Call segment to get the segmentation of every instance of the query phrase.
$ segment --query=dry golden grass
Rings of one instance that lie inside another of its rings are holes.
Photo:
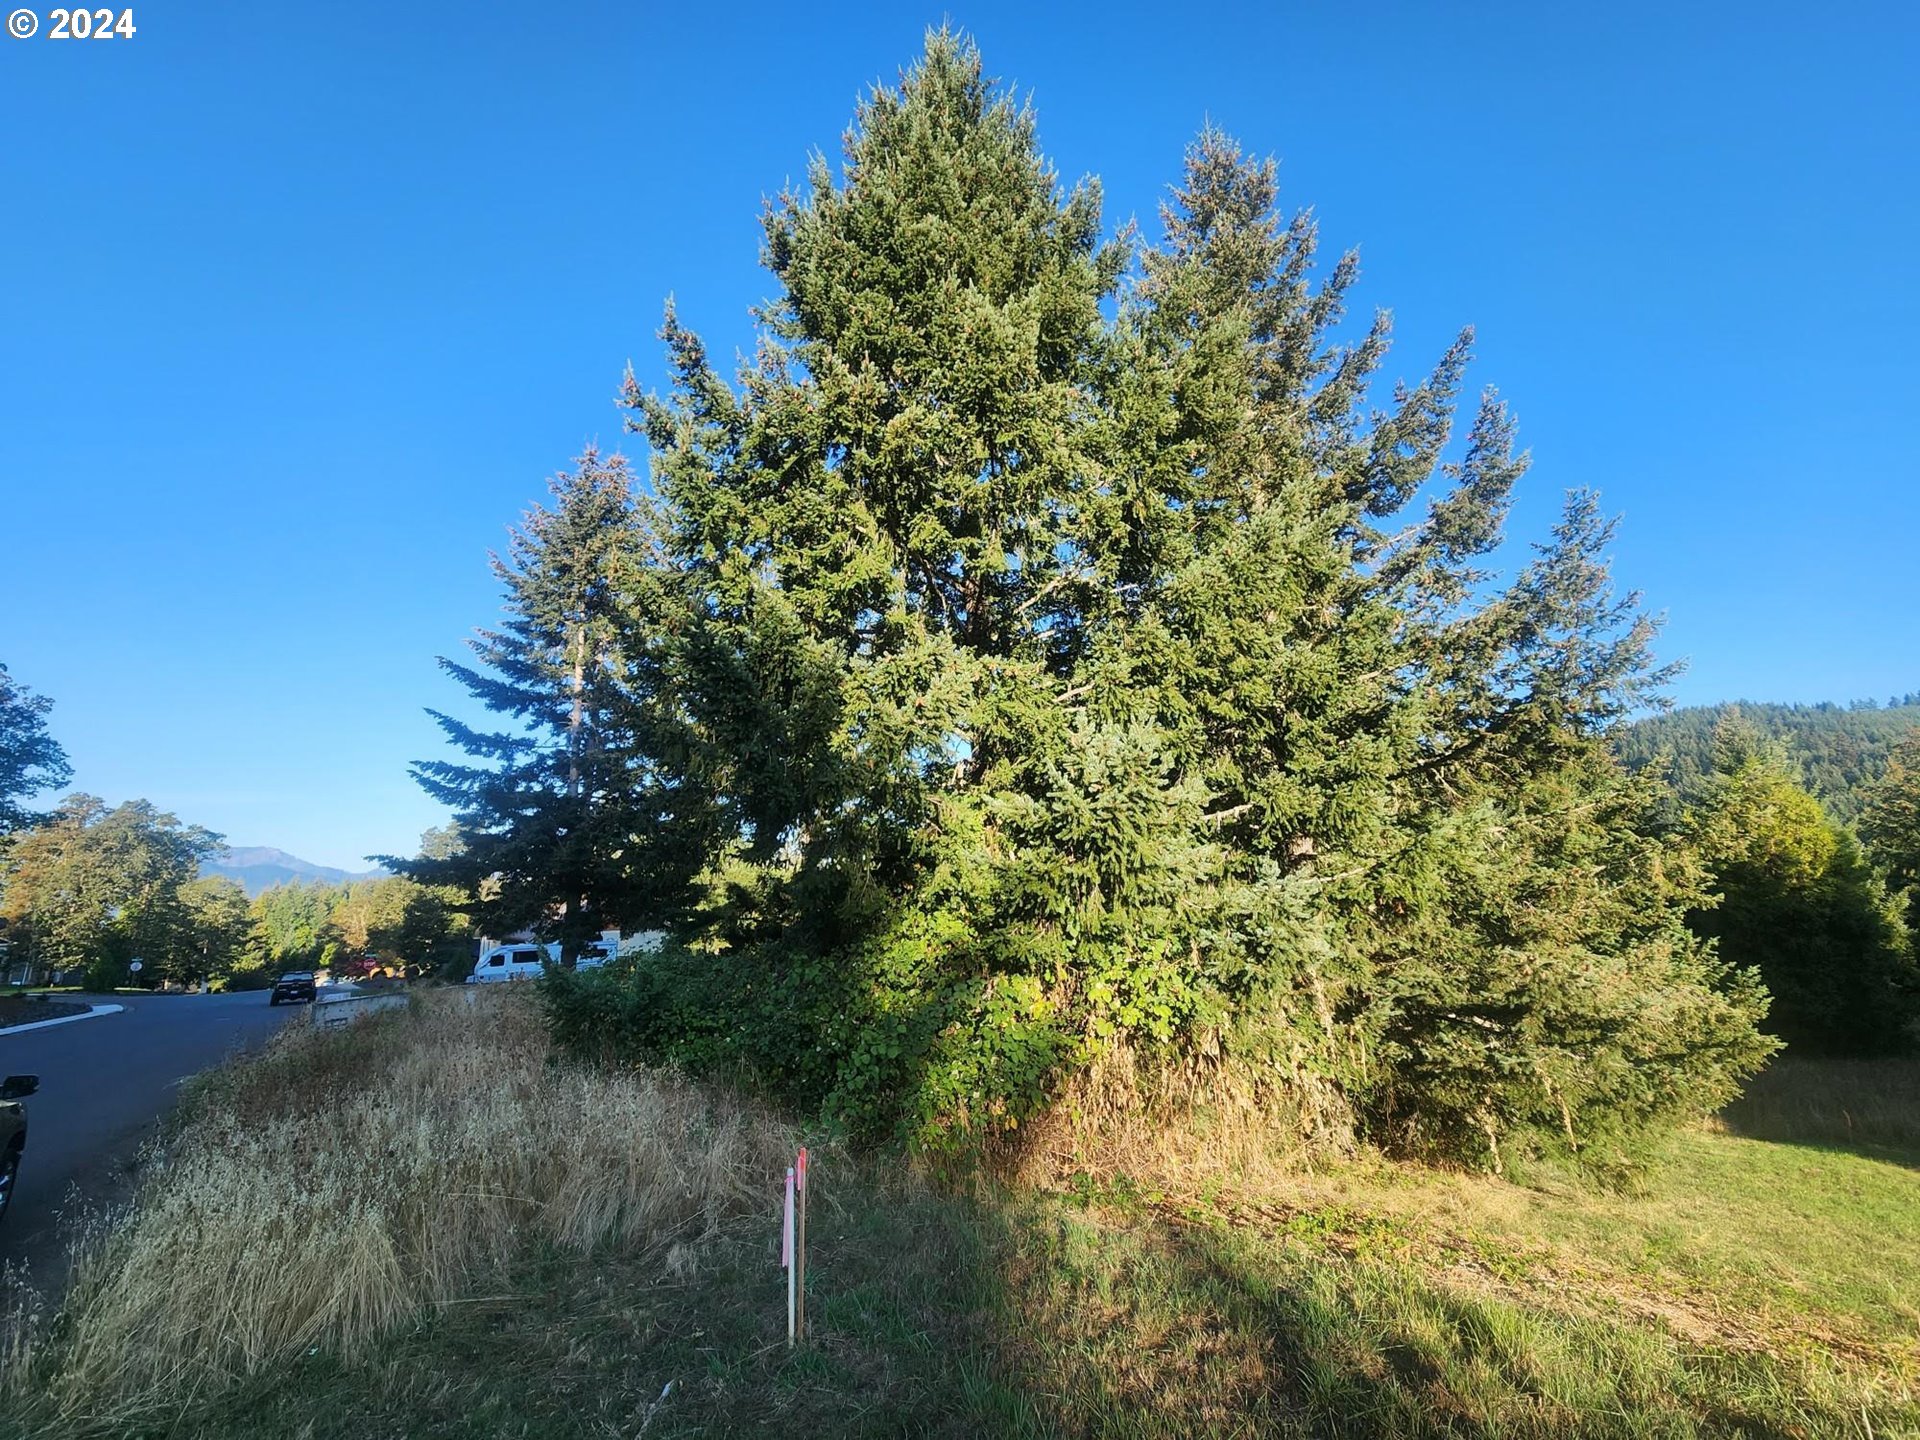
[[[151,1157],[134,1209],[80,1260],[61,1314],[58,1349],[9,1372],[59,1409],[128,1414],[190,1394],[206,1396],[315,1347],[349,1355],[427,1306],[459,1300],[484,1276],[544,1244],[580,1253],[608,1246],[685,1266],[684,1248],[718,1231],[732,1215],[765,1210],[770,1183],[791,1153],[792,1135],[756,1111],[666,1075],[605,1073],[549,1064],[545,1031],[526,996],[456,991],[416,1003],[410,1012],[368,1019],[343,1036],[289,1029],[258,1059],[218,1072],[184,1106],[180,1123]]]

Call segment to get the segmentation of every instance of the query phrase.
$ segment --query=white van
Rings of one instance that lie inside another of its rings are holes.
[[[502,983],[520,979],[536,978],[541,974],[544,962],[561,963],[562,948],[558,943],[539,944],[528,941],[492,947],[480,956],[467,983]],[[616,942],[602,940],[589,944],[577,960],[576,968],[587,969],[603,965],[618,952]]]
[[[619,942],[604,939],[589,944],[582,952],[576,962],[576,969],[598,968],[619,955]],[[558,946],[552,947],[557,954]]]

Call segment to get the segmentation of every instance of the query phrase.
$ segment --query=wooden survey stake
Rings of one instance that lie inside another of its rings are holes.
[[[796,1164],[797,1180],[796,1242],[795,1246],[796,1338],[803,1342],[806,1335],[806,1252],[808,1197],[808,1152],[803,1146],[798,1153]]]
[[[808,1153],[804,1147],[798,1151],[795,1164],[786,1169],[782,1234],[781,1263],[787,1274],[787,1301],[788,1343],[791,1348],[805,1338],[805,1257],[808,1163]]]
[[[794,1167],[788,1166],[785,1177],[785,1198],[782,1233],[782,1264],[787,1276],[787,1326],[789,1348],[794,1347],[797,1337],[797,1266],[795,1262],[796,1220],[796,1173]]]

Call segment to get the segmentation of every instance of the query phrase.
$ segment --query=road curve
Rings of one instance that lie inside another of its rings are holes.
[[[176,1102],[179,1081],[259,1043],[290,1018],[305,1020],[306,1006],[270,1007],[265,991],[230,994],[93,997],[122,1006],[121,1012],[14,1034],[0,1034],[0,1074],[38,1074],[41,1090],[27,1102],[31,1127],[10,1215],[0,1225],[0,1261],[25,1261],[42,1281],[63,1258],[56,1213],[65,1204],[70,1185],[93,1204],[112,1199],[124,1183],[124,1165],[154,1124]]]

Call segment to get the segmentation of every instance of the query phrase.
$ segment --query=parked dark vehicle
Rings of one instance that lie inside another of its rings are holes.
[[[21,1157],[25,1147],[28,1125],[25,1107],[17,1102],[37,1091],[39,1084],[38,1076],[14,1075],[0,1081],[0,1220],[4,1220],[11,1203]]]
[[[284,1002],[299,1001],[314,1002],[318,996],[313,972],[290,972],[280,976],[273,988],[270,998],[270,1005],[276,1006]]]

